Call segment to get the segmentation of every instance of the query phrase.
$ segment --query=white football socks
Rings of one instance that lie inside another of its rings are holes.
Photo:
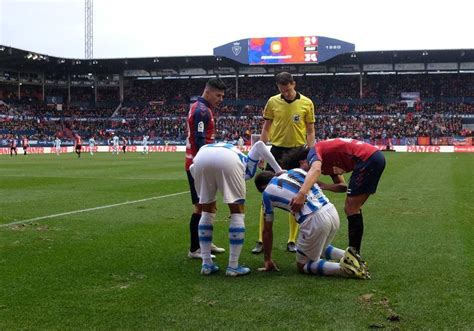
[[[245,218],[245,214],[231,214],[231,218],[229,228],[230,253],[229,256],[229,266],[233,268],[237,268],[239,259],[242,249],[244,241],[245,233],[245,224],[244,222]]]
[[[216,214],[214,213],[202,212],[198,227],[199,241],[202,259],[202,264],[209,264],[207,265],[213,264],[211,257],[211,250],[213,230],[213,225]]]
[[[321,259],[317,261],[311,261],[305,264],[304,269],[305,273],[314,275],[327,276],[345,276],[344,270],[341,270],[339,263],[326,261],[326,260]]]
[[[344,250],[337,248],[331,245],[329,245],[322,254],[321,257],[322,259],[329,260],[335,260],[339,261],[344,255]]]

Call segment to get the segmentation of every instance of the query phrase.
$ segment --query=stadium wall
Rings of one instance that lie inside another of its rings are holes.
[[[429,145],[425,146],[413,145],[408,146],[402,145],[391,146],[393,152],[424,153],[474,153],[474,146],[433,146]],[[151,145],[147,147],[150,153],[163,152],[185,152],[185,146],[169,145]],[[52,147],[30,147],[28,150],[28,154],[56,154],[56,148]],[[93,151],[101,153],[106,152],[111,153],[113,149],[111,146],[96,146]],[[127,146],[126,151],[132,153],[137,152],[141,153],[143,150],[143,146]],[[61,147],[60,153],[73,153],[75,149],[71,146]],[[0,150],[0,155],[10,155],[10,147],[2,147]],[[388,146],[382,145],[375,145],[380,150],[386,151]],[[82,151],[84,153],[89,153],[91,149],[87,146],[83,146]],[[240,149],[247,153],[251,146],[245,146]],[[18,154],[23,154],[23,148],[19,147],[17,150]],[[122,153],[120,147],[119,149],[120,153]]]

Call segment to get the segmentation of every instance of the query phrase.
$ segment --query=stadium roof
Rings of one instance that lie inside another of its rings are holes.
[[[168,70],[176,72],[188,68],[201,68],[207,72],[211,70],[223,67],[238,69],[244,67],[256,67],[241,64],[225,57],[211,56],[150,57],[144,58],[89,59],[74,59],[57,57],[0,45],[0,68],[4,70],[11,70],[23,72],[50,72],[66,74],[82,74],[86,73],[103,74],[121,73],[127,70],[133,71],[142,70],[147,72]],[[461,63],[469,64],[466,69],[474,69],[474,49],[458,49],[454,50],[407,50],[356,52],[341,54],[323,63],[310,65],[302,64],[290,65],[294,67],[310,66],[322,69],[332,66],[343,66],[389,64],[400,64],[421,63],[425,64],[436,63],[457,63],[457,70],[462,69]],[[266,65],[258,67],[272,68],[270,67],[282,67],[282,65]],[[390,71],[381,67],[380,71]],[[314,72],[323,72],[323,70],[317,70]],[[433,66],[432,70],[437,69]]]

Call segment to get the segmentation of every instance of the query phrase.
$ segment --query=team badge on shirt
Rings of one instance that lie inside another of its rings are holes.
[[[200,121],[198,124],[198,126],[197,131],[202,133],[203,131],[204,133],[204,125],[203,121]]]

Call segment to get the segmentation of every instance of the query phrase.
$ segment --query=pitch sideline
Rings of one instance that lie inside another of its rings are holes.
[[[90,208],[61,213],[44,216],[23,220],[13,222],[4,224],[0,224],[0,228],[14,225],[19,224],[47,219],[55,218],[57,217],[70,215],[79,213],[92,211],[110,208],[120,206],[148,201],[153,200],[170,197],[187,193],[189,193],[189,191],[180,192],[161,196],[158,196],[142,199],[107,205]]]

